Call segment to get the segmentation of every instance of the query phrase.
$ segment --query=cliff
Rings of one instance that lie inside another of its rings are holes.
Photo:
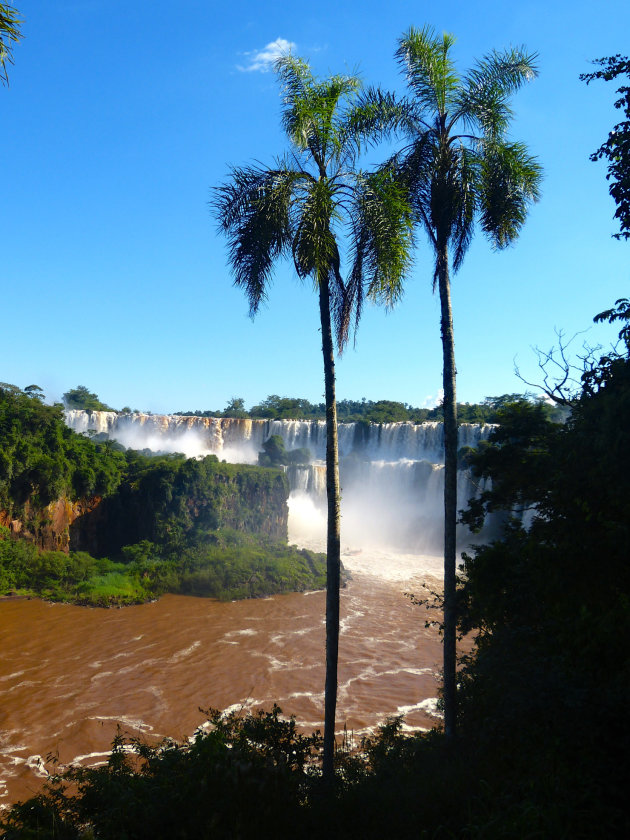
[[[148,540],[175,548],[190,541],[191,537],[225,527],[287,542],[289,485],[286,476],[278,470],[221,463],[212,455],[198,461],[163,458],[142,460],[135,464],[114,494],[104,499],[96,506],[81,513],[69,524],[69,545],[72,550],[84,550],[97,557],[118,554],[122,546]]]
[[[44,550],[58,550],[67,552],[70,547],[70,528],[76,520],[95,510],[102,500],[99,495],[88,499],[73,501],[65,497],[60,498],[42,507],[38,507],[29,501],[24,504],[19,515],[12,515],[8,510],[0,510],[0,526],[6,526],[12,535],[24,537]]]

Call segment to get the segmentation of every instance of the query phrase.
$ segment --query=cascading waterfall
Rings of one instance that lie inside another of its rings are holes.
[[[342,493],[342,537],[344,544],[352,547],[383,546],[429,554],[442,552],[443,429],[440,423],[399,423],[377,424],[359,422],[339,424],[339,446]],[[75,431],[86,434],[105,435],[128,447],[163,452],[181,452],[190,458],[211,454],[233,463],[256,463],[263,444],[272,435],[280,435],[287,449],[308,448],[314,461],[307,465],[293,465],[287,468],[291,488],[289,525],[291,538],[302,541],[322,539],[325,532],[326,495],[325,458],[326,432],[325,421],[240,419],[74,410],[67,410],[66,422]],[[474,446],[491,432],[491,425],[462,424],[459,428],[459,446]],[[458,479],[458,505],[461,509],[477,491],[467,471],[460,471]],[[461,542],[470,542],[470,534],[461,532]]]

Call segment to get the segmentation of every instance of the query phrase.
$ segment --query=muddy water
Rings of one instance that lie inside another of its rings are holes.
[[[256,709],[278,703],[286,714],[293,714],[309,730],[322,726],[324,670],[324,593],[316,592],[224,604],[181,596],[167,596],[155,603],[115,610],[100,610],[25,600],[0,602],[0,804],[5,805],[35,793],[53,765],[47,756],[56,754],[62,765],[75,761],[90,765],[105,760],[118,723],[132,736],[186,738],[205,720],[198,707]],[[441,650],[435,630],[424,629],[425,612],[411,604],[404,591],[420,591],[422,580],[434,585],[440,568],[438,559],[361,553],[343,557],[353,576],[342,594],[342,630],[340,646],[338,723],[359,734],[382,722],[388,715],[403,712],[410,727],[431,727]]]

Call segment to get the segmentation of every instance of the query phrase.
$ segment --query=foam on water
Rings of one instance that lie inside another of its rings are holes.
[[[189,646],[177,652],[170,657],[168,661],[170,663],[176,663],[189,656],[201,645],[201,641],[196,640]],[[123,669],[121,673],[126,670],[128,669]]]

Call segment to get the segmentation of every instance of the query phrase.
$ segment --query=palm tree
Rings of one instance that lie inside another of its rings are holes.
[[[409,191],[416,222],[424,229],[434,252],[433,288],[439,288],[443,361],[445,476],[444,493],[444,680],[445,732],[450,738],[456,731],[456,608],[457,432],[456,379],[450,276],[460,268],[478,222],[495,248],[502,249],[515,240],[526,218],[529,204],[538,199],[542,169],[523,144],[506,139],[512,113],[508,105],[511,95],[536,74],[535,55],[527,55],[522,48],[490,53],[464,75],[458,75],[450,54],[455,39],[448,33],[439,38],[429,26],[421,30],[411,28],[399,41],[396,58],[412,94],[399,111],[399,126],[406,138],[406,146],[389,162]]]
[[[340,503],[333,328],[339,350],[346,341],[352,313],[359,317],[363,294],[391,306],[400,294],[411,251],[411,214],[403,192],[390,171],[367,174],[355,169],[362,148],[385,130],[378,97],[357,99],[362,85],[357,77],[336,75],[323,80],[316,79],[305,61],[288,55],[278,60],[275,69],[284,90],[282,122],[292,148],[271,167],[252,165],[232,169],[230,179],[215,190],[212,204],[222,232],[228,236],[229,257],[235,284],[245,290],[253,317],[266,297],[275,262],[290,257],[299,279],[310,278],[319,298],[325,389],[327,446],[326,451],[328,524],[327,531],[326,663],[323,775],[328,782],[333,778],[339,626],[340,549]],[[347,280],[342,277],[342,259],[348,263]]]

